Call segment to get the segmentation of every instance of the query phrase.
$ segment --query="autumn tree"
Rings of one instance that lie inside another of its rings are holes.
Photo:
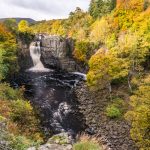
[[[0,63],[0,68],[1,68],[0,72],[1,76],[0,74],[1,79],[7,77],[7,76],[12,74],[18,69],[17,66],[16,49],[17,49],[16,40],[14,36],[14,35],[11,34],[6,27],[2,24],[0,24],[0,58],[1,56]]]
[[[78,41],[80,42],[76,42],[75,47],[75,49],[73,53],[74,57],[75,58],[79,61],[86,63],[87,63],[87,60],[88,54],[90,51],[90,43],[86,41]]]
[[[134,95],[130,97],[130,104],[132,107],[132,109],[127,112],[125,116],[125,118],[129,121],[130,121],[132,127],[130,131],[132,139],[136,142],[140,149],[141,150],[148,150],[150,147],[150,111],[149,107],[150,105],[150,76],[147,76],[142,82],[138,89],[134,94]]]
[[[144,9],[144,4],[148,5],[146,4],[149,4],[147,2],[149,1],[145,0],[117,0],[117,8],[122,9],[138,11],[143,11]]]
[[[29,23],[25,20],[21,20],[18,25],[18,30],[21,32],[29,32],[30,28],[29,27]]]
[[[110,32],[108,21],[107,22],[106,18],[102,17],[104,18],[99,19],[101,20],[97,20],[92,24],[91,28],[90,37],[89,35],[90,40],[94,42],[98,42],[105,43],[105,42],[107,38],[107,36]]]
[[[65,35],[65,30],[63,26],[62,27],[62,23],[61,20],[56,20],[52,23],[51,28],[50,32],[49,30],[50,34],[62,35]]]
[[[97,89],[101,89],[106,87],[110,90],[108,91],[111,92],[111,86],[112,80],[122,78],[127,76],[128,72],[128,63],[125,63],[124,59],[118,58],[112,53],[108,51],[109,50],[105,48],[101,48],[100,50],[96,52],[96,54],[92,56],[89,62],[89,65],[90,69],[87,75],[87,80],[89,85],[94,88]]]

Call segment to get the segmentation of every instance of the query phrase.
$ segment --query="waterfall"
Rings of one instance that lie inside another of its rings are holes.
[[[38,42],[32,42],[30,45],[30,55],[32,59],[33,63],[34,66],[32,68],[28,69],[28,71],[37,72],[48,72],[51,70],[47,68],[45,68],[40,59],[41,57],[41,52],[40,41],[36,41]]]

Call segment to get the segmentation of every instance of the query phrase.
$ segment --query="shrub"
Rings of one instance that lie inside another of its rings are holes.
[[[7,126],[9,130],[9,132],[15,134],[15,135],[19,135],[20,134],[25,136],[30,137],[37,140],[42,141],[39,125],[39,121],[37,118],[31,105],[28,101],[24,100],[23,93],[23,88],[21,89],[15,89],[11,88],[9,84],[5,83],[1,83],[0,86],[0,116],[1,116],[7,120]]]
[[[14,100],[18,99],[23,98],[23,88],[21,89],[13,89],[12,86],[11,88],[9,84],[5,83],[1,83],[0,86],[0,99],[5,100]]]
[[[120,109],[112,104],[113,105],[109,105],[106,109],[106,115],[111,118],[119,118],[121,116],[121,112]]]
[[[37,143],[34,141],[30,139],[25,138],[27,137],[21,136],[15,136],[11,135],[10,138],[10,146],[12,149],[19,150],[27,150],[27,148],[31,147],[36,146],[40,143],[37,142]]]
[[[125,114],[125,118],[128,120],[131,125],[130,133],[131,137],[136,143],[140,150],[149,150],[150,148],[150,91],[150,75],[148,75],[142,80],[141,81],[139,88],[133,93],[135,94],[130,97],[130,103],[131,109]]]
[[[98,144],[96,144],[92,142],[86,141],[88,142],[79,142],[74,145],[73,150],[101,150]]]
[[[37,119],[32,107],[28,101],[20,100],[15,100],[17,101],[12,101],[11,106],[10,106],[12,110],[10,116],[11,120],[15,123],[16,123],[20,130],[20,133],[24,133],[24,135],[29,136],[33,136],[31,137],[38,139],[36,140],[41,140],[38,126],[39,124],[39,120]]]
[[[5,122],[3,121],[0,120],[0,141],[4,141],[0,144],[0,149],[1,149],[5,150],[4,149],[8,150],[6,149],[21,150],[25,150],[30,147],[35,146],[37,146],[39,143],[27,138],[23,136],[16,136],[8,131],[5,123],[6,123],[6,121],[5,119]]]
[[[86,62],[87,53],[89,49],[90,44],[89,43],[89,42],[82,41],[80,42],[76,42],[75,47],[75,49],[73,53],[74,57],[78,60],[82,62]]]
[[[102,150],[102,147],[101,147],[97,138],[88,136],[89,135],[81,135],[78,142],[73,145],[73,150]]]

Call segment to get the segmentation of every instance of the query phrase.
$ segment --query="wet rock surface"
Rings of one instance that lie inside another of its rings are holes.
[[[86,125],[87,123],[88,127],[86,130],[89,134],[93,135],[95,134],[99,136],[103,144],[110,148],[112,150],[137,150],[137,148],[132,140],[130,136],[130,126],[123,118],[121,119],[112,119],[112,120],[106,117],[105,113],[105,109],[109,102],[108,101],[107,95],[108,95],[107,91],[103,90],[99,93],[100,92],[90,92],[87,86],[83,83],[82,85],[76,87],[75,93],[80,104],[79,103],[80,109],[80,111],[84,116],[86,120]]]
[[[74,88],[82,79],[83,81],[82,76],[64,72],[60,72],[52,71],[51,72],[41,73],[27,72],[20,74],[18,78],[16,79],[19,81],[14,81],[20,86],[24,86],[25,88],[25,96],[32,104],[35,110],[37,110],[41,121],[41,125],[44,132],[47,137],[52,136],[50,135],[57,134],[62,132],[66,132],[69,133],[73,138],[79,132],[84,130],[85,128],[85,123],[83,116],[78,110],[78,103],[74,94]]]

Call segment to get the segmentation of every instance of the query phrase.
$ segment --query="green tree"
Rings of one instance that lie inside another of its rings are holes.
[[[0,65],[1,70],[0,72],[1,76],[0,74],[1,80],[3,77],[3,79],[7,77],[9,76],[7,75],[12,75],[17,71],[18,67],[17,62],[16,51],[17,49],[16,40],[13,34],[9,32],[7,28],[2,24],[0,24],[0,58],[1,56]]]
[[[100,18],[105,15],[109,13],[115,8],[116,4],[116,0],[91,0],[90,6],[89,8],[89,12],[92,17],[96,19],[96,18]]]
[[[18,27],[17,23],[15,19],[8,19],[4,21],[4,24],[6,27],[7,28],[12,32],[15,33],[17,32]]]

